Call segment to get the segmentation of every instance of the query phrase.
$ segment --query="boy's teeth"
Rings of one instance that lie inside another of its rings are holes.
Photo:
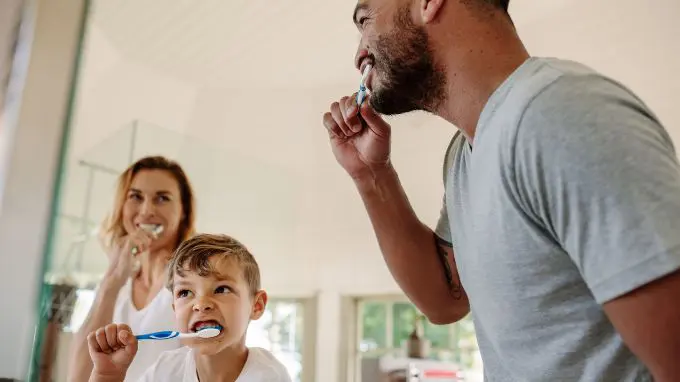
[[[195,331],[198,331],[205,328],[219,327],[219,324],[215,321],[207,321],[203,322],[199,322],[199,323],[195,325]]]

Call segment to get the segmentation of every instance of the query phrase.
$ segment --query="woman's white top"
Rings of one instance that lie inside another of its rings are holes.
[[[116,299],[113,316],[113,323],[129,325],[135,335],[168,330],[176,330],[175,317],[172,307],[173,295],[167,288],[162,288],[150,303],[141,310],[136,309],[132,300],[132,280],[129,281],[122,287]],[[155,363],[163,352],[177,349],[182,347],[178,338],[166,340],[140,341],[137,354],[128,370],[125,381],[137,381],[149,367]]]

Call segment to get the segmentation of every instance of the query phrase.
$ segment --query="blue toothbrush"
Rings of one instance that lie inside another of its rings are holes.
[[[361,106],[366,97],[367,89],[365,85],[365,83],[366,79],[372,68],[372,64],[367,64],[363,71],[358,93],[357,94],[357,98],[356,100],[359,107]]]
[[[188,333],[184,333],[176,331],[161,331],[145,334],[137,335],[136,338],[141,341],[142,340],[165,340],[175,338],[201,338],[206,339],[215,337],[220,334],[222,328],[216,327],[208,327],[200,330],[196,332]]]

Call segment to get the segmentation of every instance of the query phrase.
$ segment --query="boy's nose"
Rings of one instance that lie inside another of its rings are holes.
[[[209,299],[204,298],[197,300],[193,307],[194,311],[209,311],[214,309],[214,303]]]

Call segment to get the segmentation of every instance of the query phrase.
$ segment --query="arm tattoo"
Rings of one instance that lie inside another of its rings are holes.
[[[454,279],[452,269],[444,247],[450,247],[450,244],[444,240],[440,238],[434,233],[435,248],[437,252],[438,256],[443,268],[445,278],[451,294],[454,299],[459,300],[462,298],[463,293],[461,285]]]

